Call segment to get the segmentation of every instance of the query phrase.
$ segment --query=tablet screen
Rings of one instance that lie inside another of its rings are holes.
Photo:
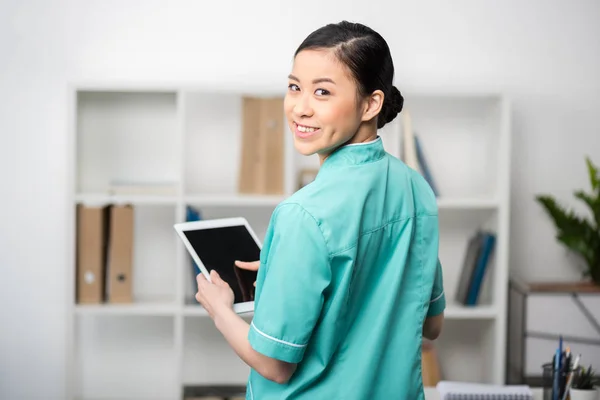
[[[260,249],[244,225],[233,226],[184,231],[185,236],[208,271],[216,270],[220,277],[229,284],[235,295],[234,303],[254,301],[255,288],[253,284],[256,280],[257,272],[243,270],[234,265],[234,260],[249,261],[258,261],[260,256]]]

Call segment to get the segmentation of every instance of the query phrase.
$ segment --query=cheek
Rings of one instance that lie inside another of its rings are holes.
[[[355,105],[352,103],[347,103],[343,102],[345,103],[332,105],[332,107],[328,107],[328,109],[325,116],[327,124],[332,125],[333,129],[345,131],[346,130],[355,128],[357,117],[357,111]]]

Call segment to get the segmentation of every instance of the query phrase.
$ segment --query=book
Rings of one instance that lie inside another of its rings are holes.
[[[533,400],[533,394],[529,385],[497,385],[478,383],[451,381],[441,381],[435,386],[438,392],[441,400],[521,400]]]
[[[400,159],[409,167],[417,172],[424,177],[437,198],[441,195],[435,181],[429,164],[426,158],[422,142],[418,135],[413,131],[411,118],[408,109],[402,112],[403,128],[403,134],[401,138],[401,154]]]
[[[491,261],[496,241],[496,236],[493,232],[477,230],[468,240],[455,296],[455,300],[460,304],[471,306],[479,304],[479,297],[489,265]]]
[[[467,304],[469,289],[472,283],[472,277],[483,243],[483,232],[477,230],[474,235],[469,239],[464,257],[461,273],[456,292],[456,301],[460,304]]]
[[[202,216],[200,210],[194,207],[188,205],[186,208],[186,222],[198,221],[202,220]],[[191,264],[192,279],[191,280],[192,289],[192,293],[195,293],[197,289],[196,282],[196,276],[202,272],[196,262],[192,258],[192,257],[188,255],[189,260]],[[193,302],[198,303],[195,297]]]
[[[402,156],[401,158],[406,165],[416,171],[420,174],[422,174],[421,168],[419,164],[416,147],[413,130],[412,129],[412,123],[411,118],[409,113],[406,109],[402,114],[403,128],[403,138],[402,136],[403,150]]]
[[[430,168],[424,153],[423,146],[419,137],[415,132],[413,136],[415,144],[415,147],[417,158],[418,163],[422,171],[422,175],[426,180],[430,186],[436,197],[439,197],[440,195],[439,191],[435,182]]]
[[[496,237],[493,233],[485,232],[483,236],[483,243],[481,248],[481,252],[478,256],[476,265],[473,272],[466,301],[466,305],[475,305],[478,303],[479,295],[488,267],[491,255],[495,247]]]

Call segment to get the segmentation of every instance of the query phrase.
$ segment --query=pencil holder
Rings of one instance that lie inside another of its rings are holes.
[[[543,372],[542,376],[543,396],[543,400],[562,400],[568,383],[569,376],[579,369],[568,368],[564,368],[559,371],[556,371],[552,363],[547,363],[542,365]],[[568,400],[569,396],[565,397]],[[555,391],[557,392],[555,397]]]

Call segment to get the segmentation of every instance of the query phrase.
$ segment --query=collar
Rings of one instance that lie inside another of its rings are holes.
[[[343,145],[328,156],[322,165],[320,169],[327,169],[339,166],[350,166],[363,164],[371,162],[377,161],[384,157],[385,153],[382,140],[380,136],[377,136],[377,138],[371,141],[363,143],[355,143]]]

